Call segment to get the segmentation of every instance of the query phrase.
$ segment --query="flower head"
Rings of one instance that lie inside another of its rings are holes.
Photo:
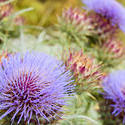
[[[82,29],[82,24],[83,26],[85,22],[83,21],[88,21],[89,23],[89,20],[87,20],[86,15],[86,13],[83,13],[80,9],[76,8],[75,9],[71,8],[67,9],[65,9],[62,14],[62,18],[64,19],[65,23],[75,25],[73,26],[77,26],[76,27],[81,25],[81,31]]]
[[[104,74],[100,71],[101,67],[101,65],[96,64],[95,60],[94,59],[90,57],[85,54],[83,54],[82,50],[80,51],[75,51],[71,52],[70,50],[68,57],[65,61],[65,65],[66,65],[68,69],[70,69],[73,74],[73,75],[76,80],[76,85],[80,86],[81,88],[85,88],[85,86],[89,86],[88,87],[91,88],[90,86],[95,86],[97,85],[98,87],[100,82],[104,76]]]
[[[104,19],[110,20],[110,21],[112,25],[117,25],[124,33],[125,31],[125,19],[124,12],[125,14],[125,9],[121,4],[114,0],[83,0],[83,3],[88,7],[85,7],[89,10],[92,10],[96,12],[98,14],[104,17],[106,18]]]
[[[112,38],[116,36],[117,36],[119,30],[117,29],[119,29],[117,25],[112,25],[110,21],[105,19],[104,17],[98,14],[94,13],[88,13],[88,19],[89,17],[91,21],[91,25],[95,28],[93,28],[95,32],[95,33],[100,39],[104,41],[104,40]]]
[[[18,53],[14,55],[9,55],[8,59],[4,58],[2,60],[2,65],[0,65],[0,111],[4,113],[0,116],[0,120],[5,117],[5,116],[10,115],[12,116],[11,121],[13,123],[15,119],[18,119],[17,124],[19,124],[22,120],[28,123],[29,124],[31,120],[35,118],[38,122],[38,125],[40,125],[40,118],[44,120],[51,121],[49,120],[54,119],[59,115],[60,115],[63,110],[62,111],[62,106],[66,104],[65,99],[65,97],[68,97],[69,93],[72,88],[71,81],[71,77],[70,72],[66,72],[65,70],[65,66],[63,66],[61,62],[50,56],[42,53],[38,53],[32,52],[31,54],[27,53],[23,56],[22,56]]]
[[[90,24],[89,26],[90,22],[89,17],[88,19],[86,13],[85,13],[81,10],[77,8],[73,9],[74,8],[68,8],[70,9],[65,9],[62,14],[62,16],[58,18],[58,22],[59,24],[58,26],[59,30],[65,33],[67,33],[68,37],[70,37],[73,39],[71,40],[72,42],[76,40],[77,41],[76,39],[85,40],[85,37],[91,34],[92,34],[93,30],[91,29],[93,28]]]
[[[95,52],[98,52],[94,55],[97,57],[98,61],[102,62],[104,65],[104,70],[109,70],[109,66],[111,69],[111,67],[115,67],[122,62],[125,58],[125,47],[122,41],[121,41],[114,39],[111,39],[107,40],[107,41],[103,43],[99,46],[94,49],[98,50]]]
[[[118,59],[125,57],[125,47],[123,43],[124,42],[122,42],[118,40],[112,39],[113,40],[109,40],[102,45],[102,49],[104,49],[105,53],[109,55],[110,54],[111,55],[111,59],[116,59],[120,58]]]
[[[115,110],[111,113],[115,115],[115,116],[120,115],[122,115],[125,119],[125,70],[120,70],[122,71],[116,71],[110,74],[104,79],[103,84],[103,88],[105,92],[105,98],[111,101],[112,101],[111,107],[115,108],[113,109]]]

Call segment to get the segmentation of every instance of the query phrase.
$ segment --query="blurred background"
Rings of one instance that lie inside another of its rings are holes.
[[[23,16],[25,21],[23,22],[28,26],[33,26],[31,27],[36,26],[34,27],[38,26],[37,29],[41,29],[43,27],[49,27],[54,25],[52,24],[56,24],[57,20],[57,16],[61,15],[62,12],[64,8],[73,7],[73,8],[77,7],[81,7],[83,6],[83,2],[82,4],[81,0],[31,0],[33,1],[29,0],[15,0],[13,3],[15,10],[15,11],[19,11],[26,8],[33,8],[33,10],[32,11],[23,13],[21,16]],[[30,28],[30,33],[33,33],[34,35],[40,30],[35,30],[34,32],[34,28]],[[121,41],[125,39],[125,36],[122,34],[120,34]],[[120,2],[125,6],[125,0],[117,0]]]
[[[81,0],[31,0],[33,1],[29,0],[16,0],[16,2],[14,4],[16,10],[20,10],[22,9],[31,7],[35,9],[34,10],[30,12],[26,13],[23,14],[23,15],[25,18],[25,23],[31,25],[33,25],[46,26],[44,27],[48,26],[53,25],[51,24],[56,23],[57,19],[57,15],[60,15],[62,11],[64,8],[73,7],[80,7],[84,5],[82,4]],[[119,0],[121,3],[125,5],[125,0]]]

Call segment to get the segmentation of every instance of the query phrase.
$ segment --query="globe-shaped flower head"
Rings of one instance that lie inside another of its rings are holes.
[[[123,117],[124,119],[123,121],[125,122],[125,70],[121,70],[123,71],[117,71],[110,74],[105,78],[103,84],[103,88],[105,92],[105,94],[104,94],[106,99],[110,100],[112,102],[111,107],[115,108],[113,109],[115,110],[111,113],[115,115],[115,116],[119,115]]]
[[[11,122],[13,123],[15,119],[17,120],[17,124],[18,124],[23,121],[29,124],[33,118],[37,120],[37,124],[40,125],[40,119],[42,119],[42,121],[51,121],[49,120],[54,119],[63,112],[62,107],[66,104],[65,99],[71,92],[70,90],[73,88],[71,84],[71,77],[70,72],[66,72],[65,70],[65,66],[59,61],[52,57],[42,53],[38,53],[32,52],[34,53],[27,53],[23,56],[22,56],[18,53],[14,55],[10,55],[8,58],[4,58],[2,61],[2,65],[0,65],[0,112],[2,112],[2,115],[0,116],[0,120],[4,118],[4,117],[8,115],[12,117]]]
[[[69,69],[71,71],[75,80],[75,82],[74,82],[76,86],[75,87],[77,92],[82,93],[84,91],[88,91],[93,90],[98,87],[100,86],[100,82],[101,82],[105,75],[101,70],[101,65],[97,63],[96,63],[95,59],[84,53],[83,53],[82,49],[81,51],[70,50],[67,54],[68,55],[63,55],[65,56],[64,59],[65,64],[68,70]]]

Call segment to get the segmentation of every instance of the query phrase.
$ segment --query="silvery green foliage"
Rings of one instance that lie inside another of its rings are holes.
[[[25,34],[23,30],[21,30],[20,35],[20,37],[14,39],[12,38],[7,41],[5,46],[6,46],[7,49],[12,52],[19,52],[24,53],[28,50],[29,51],[35,50],[36,51],[43,52],[47,53],[51,55],[55,55],[60,58],[59,54],[61,54],[62,50],[62,46],[60,44],[56,44],[51,46],[47,44],[46,45],[44,41],[45,41],[50,37],[46,34],[47,33],[43,31],[37,36],[36,36],[29,34]],[[58,50],[58,54],[57,52]]]

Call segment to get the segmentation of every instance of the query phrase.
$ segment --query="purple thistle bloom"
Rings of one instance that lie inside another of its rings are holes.
[[[111,113],[115,115],[115,116],[123,114],[124,115],[123,118],[124,118],[123,122],[125,122],[125,70],[120,70],[122,71],[117,71],[110,74],[105,78],[103,84],[103,88],[105,92],[104,94],[106,99],[110,100],[112,102],[111,107],[115,108],[113,109],[115,110]]]
[[[71,76],[69,71],[65,72],[65,66],[61,64],[63,62],[59,61],[52,57],[42,53],[37,53],[33,52],[30,54],[31,53],[26,53],[23,57],[18,53],[14,55],[9,56],[7,59],[5,57],[2,61],[2,65],[0,65],[0,110],[4,112],[2,116],[0,116],[0,120],[9,114],[13,114],[12,115],[11,123],[14,123],[14,119],[18,118],[18,120],[17,124],[19,124],[22,119],[29,124],[31,120],[31,119],[35,117],[38,122],[38,125],[40,125],[39,117],[47,121],[51,121],[49,120],[57,118],[55,117],[61,114],[63,110],[62,106],[66,105],[65,101],[69,94],[67,93],[72,92],[73,86],[69,83],[73,82],[71,80],[72,76]]]
[[[114,0],[83,0],[83,3],[88,7],[85,7],[89,10],[93,10],[97,13],[101,15],[112,22],[112,25],[117,25],[124,33],[125,31],[125,9],[121,4]]]

